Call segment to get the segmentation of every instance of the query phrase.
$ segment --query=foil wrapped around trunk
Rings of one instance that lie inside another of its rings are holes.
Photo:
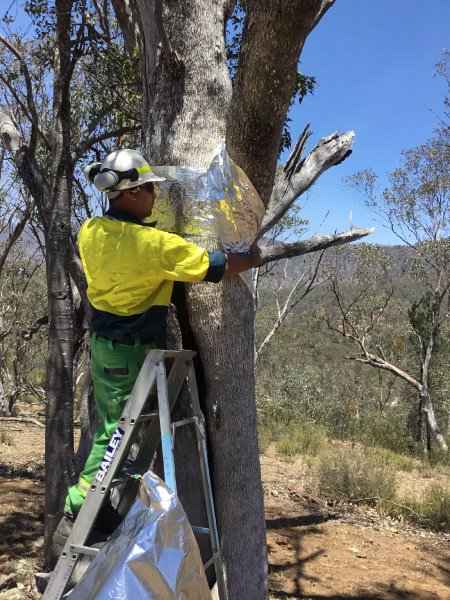
[[[156,228],[175,233],[184,237],[195,236],[219,237],[225,252],[247,252],[254,240],[261,224],[264,214],[264,206],[258,194],[243,170],[233,163],[226,150],[225,142],[221,141],[208,168],[204,169],[171,166],[153,167],[155,174],[167,178],[165,182],[158,183],[156,200],[151,219],[157,219]]]
[[[211,600],[211,595],[206,579],[198,546],[185,513],[175,493],[170,490],[161,479],[151,472],[147,472],[142,479],[138,495],[122,524],[100,550],[78,584],[69,595],[71,600],[129,600],[134,599],[157,600]]]

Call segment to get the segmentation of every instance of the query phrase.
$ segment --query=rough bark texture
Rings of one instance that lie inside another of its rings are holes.
[[[306,37],[333,1],[306,0],[302,2],[256,1],[249,4],[249,15],[245,26],[239,69],[231,102],[231,89],[224,53],[224,14],[231,6],[230,1],[178,0],[163,4],[158,0],[149,3],[137,0],[143,26],[146,73],[143,146],[150,161],[155,164],[188,164],[194,166],[205,166],[220,138],[225,136],[231,156],[243,167],[267,204],[271,193],[282,128],[293,89],[297,62]],[[186,294],[188,319],[200,357],[205,389],[203,407],[206,415],[214,491],[229,600],[262,600],[268,597],[266,550],[263,503],[257,442],[253,360],[253,308],[251,295],[240,278],[232,278],[217,286],[206,284],[188,286]],[[201,243],[213,250],[215,242],[202,239]]]
[[[253,313],[250,293],[237,277],[217,286],[206,284],[190,286],[187,292],[189,319],[199,351],[206,392],[202,402],[206,414],[214,490],[229,599],[261,599],[267,597],[265,531],[256,431],[256,418],[253,375]],[[223,2],[173,2],[162,15],[162,29],[146,31],[144,44],[155,48],[155,33],[160,41],[160,50],[153,72],[147,72],[148,92],[144,128],[144,147],[151,161],[157,164],[187,164],[195,166],[206,166],[219,140],[225,135],[225,115],[231,90],[224,54],[223,17]],[[184,497],[188,512],[195,510],[186,497],[193,486],[184,472],[181,483],[180,497]]]
[[[72,293],[69,274],[70,248],[71,183],[72,179],[70,149],[70,102],[68,74],[70,70],[70,25],[72,2],[67,0],[58,0],[56,4],[57,16],[57,34],[55,56],[53,123],[54,127],[52,157],[51,196],[51,210],[48,229],[46,233],[48,302],[49,308],[47,383],[46,439],[45,458],[46,465],[45,506],[46,521],[44,543],[44,550],[47,563],[51,564],[55,557],[53,552],[52,537],[60,516],[61,504],[61,491],[72,483],[73,469],[73,440],[72,389],[73,350]]]
[[[227,139],[230,156],[246,171],[267,207],[272,190],[282,131],[286,114],[294,90],[298,59],[307,37],[323,15],[333,4],[335,0],[255,0],[248,3],[248,16],[245,23],[239,57],[239,62],[228,119]]]
[[[74,465],[75,473],[78,474],[82,471],[92,447],[92,441],[98,419],[93,390],[91,383],[89,352],[89,340],[87,336],[84,342],[82,351],[84,356],[83,372],[81,384],[80,405],[80,441],[74,459]]]
[[[348,157],[351,152],[355,134],[351,131],[341,135],[335,133],[322,139],[310,153],[303,159],[303,152],[309,133],[306,128],[295,145],[294,149],[286,163],[277,175],[268,207],[259,233],[259,237],[265,234],[288,210],[300,195],[307,191],[323,173],[331,167],[340,163]]]
[[[223,3],[217,0],[206,3],[200,0],[167,2],[162,8],[157,0],[149,3],[137,0],[144,27],[144,48],[146,59],[146,84],[144,92],[144,119],[143,144],[150,162],[156,164],[188,164],[194,166],[205,166],[211,157],[216,145],[225,134],[225,116],[231,92],[231,87],[224,57],[223,16]]]

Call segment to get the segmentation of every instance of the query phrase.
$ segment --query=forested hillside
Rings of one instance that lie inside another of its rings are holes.
[[[320,284],[294,306],[261,354],[257,366],[259,418],[262,429],[273,429],[274,422],[322,425],[331,434],[342,438],[358,439],[403,452],[422,453],[426,434],[420,423],[418,394],[393,374],[349,359],[357,355],[358,345],[335,330],[343,318],[329,278],[338,279],[342,297],[349,302],[356,302],[362,293],[361,276],[361,252],[372,247],[363,244],[326,252],[315,281]],[[376,253],[386,261],[386,267],[378,279],[375,271],[364,274],[374,283],[372,289],[364,288],[367,314],[389,298],[382,320],[373,331],[372,348],[382,347],[384,353],[419,377],[420,369],[417,345],[417,335],[411,322],[414,310],[420,302],[422,292],[414,273],[415,252],[407,246],[375,246]],[[281,306],[297,281],[307,273],[307,280],[318,258],[317,253],[304,258],[294,258],[287,265],[279,263],[267,276],[259,279],[259,307],[256,320],[257,346],[273,326],[278,313],[276,302]],[[436,414],[441,430],[449,436],[449,403],[450,377],[447,369],[450,352],[449,329],[443,328],[442,337],[432,361],[430,386],[434,397]],[[359,319],[363,319],[363,307],[359,307]]]

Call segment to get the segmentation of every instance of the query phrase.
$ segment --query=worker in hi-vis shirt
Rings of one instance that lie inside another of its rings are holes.
[[[146,160],[135,150],[123,149],[110,153],[103,162],[85,168],[86,177],[109,196],[109,209],[103,216],[90,218],[83,225],[79,234],[79,246],[84,272],[88,283],[87,296],[92,307],[90,356],[93,388],[100,421],[95,433],[91,452],[76,484],[69,489],[65,502],[64,515],[55,533],[54,541],[59,550],[64,544],[98,469],[145,358],[146,352],[155,347],[155,340],[164,330],[174,282],[219,282],[224,276],[235,275],[260,264],[260,255],[256,243],[247,255],[208,251],[176,235],[158,230],[142,221],[151,215],[155,198],[154,186],[164,179],[155,175]],[[110,513],[105,515],[107,534],[111,532],[119,522],[119,516],[110,506]]]

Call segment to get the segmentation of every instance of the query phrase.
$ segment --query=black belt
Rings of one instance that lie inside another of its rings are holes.
[[[121,344],[127,345],[134,346],[137,340],[141,344],[148,344],[157,342],[155,337],[136,336],[136,337],[129,334],[126,335],[121,338],[114,338],[114,339],[98,334],[97,336],[110,341]]]

